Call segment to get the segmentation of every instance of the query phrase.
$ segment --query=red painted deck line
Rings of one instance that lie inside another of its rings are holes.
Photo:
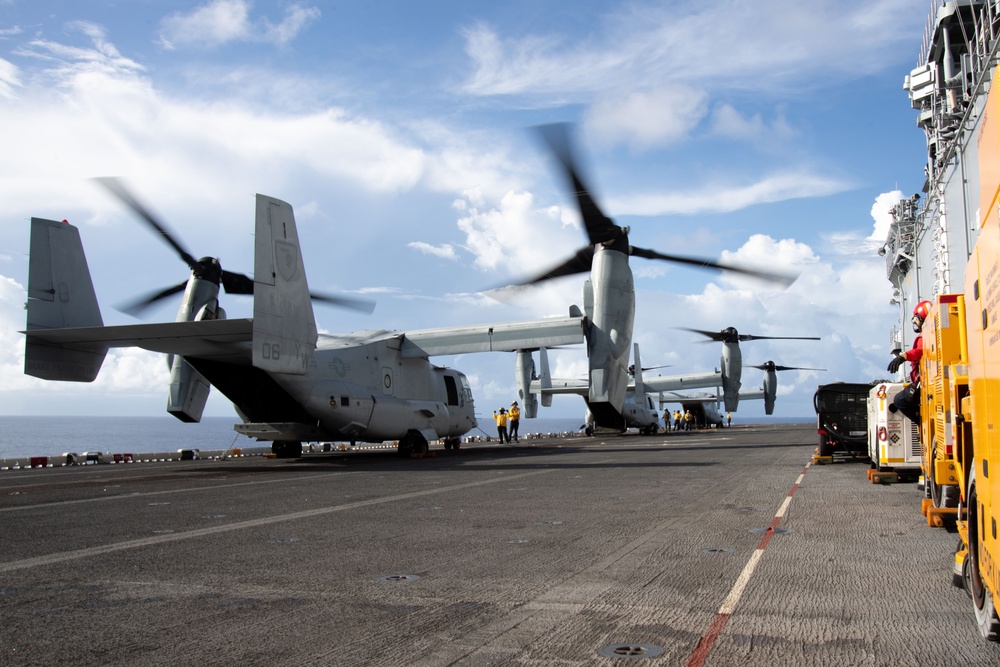
[[[771,524],[723,602],[717,614],[708,628],[699,640],[685,665],[689,667],[701,667],[707,658],[724,628],[739,602],[745,589],[751,578],[775,530],[785,515],[792,497],[799,486],[810,464],[807,464],[799,476],[772,520]]]

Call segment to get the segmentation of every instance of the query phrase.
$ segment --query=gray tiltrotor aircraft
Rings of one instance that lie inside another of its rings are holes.
[[[558,161],[575,197],[590,242],[564,262],[521,284],[528,285],[563,276],[589,272],[590,278],[584,283],[584,307],[587,324],[586,336],[589,365],[588,406],[598,425],[611,428],[623,428],[622,411],[629,382],[628,361],[631,344],[635,304],[632,272],[629,263],[630,256],[680,263],[697,267],[734,272],[790,285],[794,277],[770,272],[716,263],[710,260],[665,254],[631,245],[629,241],[629,228],[618,226],[602,212],[583,182],[572,154],[567,124],[541,126],[540,133],[547,146]],[[529,398],[528,390],[534,371],[530,347],[518,351],[516,359],[517,384],[525,418],[537,415],[537,402]]]
[[[476,426],[472,392],[465,374],[430,363],[429,356],[490,351],[506,351],[582,343],[587,321],[582,315],[534,321],[412,331],[370,331],[318,337],[311,301],[315,298],[367,311],[370,303],[309,293],[292,207],[279,199],[256,195],[254,279],[224,271],[215,258],[194,259],[116,180],[104,183],[173,247],[192,270],[185,284],[162,290],[133,305],[134,309],[183,290],[183,300],[175,323],[104,326],[77,227],[34,217],[31,224],[25,359],[25,374],[48,380],[87,382],[95,380],[109,348],[133,346],[167,354],[171,372],[167,411],[183,421],[199,422],[212,385],[231,400],[242,422],[234,427],[240,433],[268,442],[279,456],[300,456],[303,441],[397,441],[401,453],[426,451],[429,441],[443,439],[447,448],[459,447],[459,437]],[[220,285],[228,293],[253,294],[253,318],[228,320],[219,302]]]
[[[722,381],[715,386],[722,386],[724,406],[727,412],[737,412],[740,395],[742,367],[742,354],[738,343],[755,340],[820,340],[819,337],[785,336],[768,336],[748,334],[740,334],[736,328],[728,327],[717,332],[686,328],[680,329],[703,335],[714,341],[723,343],[721,362],[722,368]],[[769,403],[773,411],[774,397],[773,391]],[[776,380],[772,380],[771,384],[776,388]],[[800,369],[804,370],[819,370],[817,369]],[[769,404],[765,397],[765,405]],[[770,409],[766,414],[771,414]]]
[[[802,370],[825,371],[828,369],[800,367],[777,365],[772,361],[768,361],[763,364],[750,366],[765,371],[762,390],[765,403],[765,413],[770,416],[773,412],[774,405],[777,389],[777,380],[776,371],[795,370]]]

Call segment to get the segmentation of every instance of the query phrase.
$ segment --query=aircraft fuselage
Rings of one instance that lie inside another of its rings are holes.
[[[598,425],[613,428],[620,428],[624,422],[620,410],[624,403],[629,380],[627,367],[635,309],[633,279],[628,260],[626,239],[624,252],[617,248],[598,245],[595,250],[589,288],[592,292],[593,309],[588,314],[591,324],[588,346],[590,377],[588,404]]]

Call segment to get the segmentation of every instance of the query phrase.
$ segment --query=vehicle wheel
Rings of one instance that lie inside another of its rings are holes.
[[[832,444],[825,440],[821,440],[819,448],[819,455],[825,457],[833,455],[833,449]]]
[[[980,542],[979,533],[981,519],[975,483],[974,464],[969,483],[968,502],[968,523],[969,553],[966,560],[969,570],[968,577],[969,591],[972,597],[973,609],[980,634],[983,638],[989,641],[998,641],[1000,637],[1000,618],[998,618],[993,597],[983,580],[978,563]]]
[[[930,497],[934,508],[957,508],[959,499],[958,487],[953,485],[947,485],[941,486],[936,483],[933,473],[925,478],[925,484],[929,489]]]

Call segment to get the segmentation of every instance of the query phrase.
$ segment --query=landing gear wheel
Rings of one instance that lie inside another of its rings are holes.
[[[272,452],[279,458],[300,458],[302,455],[302,445],[300,441],[276,441],[272,443]]]
[[[408,456],[412,454],[427,454],[429,447],[428,442],[418,432],[409,432],[399,441],[398,448],[398,453],[402,456]]]

